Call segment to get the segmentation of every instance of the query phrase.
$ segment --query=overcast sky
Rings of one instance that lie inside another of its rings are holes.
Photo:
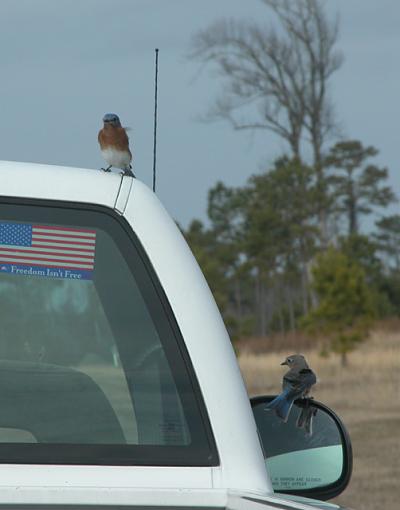
[[[118,113],[123,124],[132,127],[130,135],[134,153],[134,167],[137,177],[150,185],[152,180],[154,48],[160,48],[159,87],[158,194],[172,216],[185,226],[193,217],[206,218],[207,190],[220,179],[229,185],[241,185],[251,175],[280,155],[286,147],[280,140],[267,133],[248,134],[234,131],[226,123],[203,124],[195,120],[209,107],[219,88],[218,78],[205,68],[198,77],[199,66],[186,59],[191,36],[217,19],[228,17],[269,22],[269,12],[259,0],[0,0],[0,56],[1,82],[0,159],[97,168],[103,165],[97,145],[97,135],[104,112]],[[341,33],[338,46],[345,54],[345,62],[332,82],[332,95],[344,135],[376,146],[380,151],[378,162],[390,169],[392,187],[400,195],[400,172],[398,167],[400,106],[399,100],[400,68],[400,2],[393,0],[330,0],[330,12],[340,11]]]

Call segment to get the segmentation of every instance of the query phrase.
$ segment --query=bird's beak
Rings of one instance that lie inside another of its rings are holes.
[[[287,360],[286,360],[282,362],[281,365],[281,366],[286,365],[288,365]]]

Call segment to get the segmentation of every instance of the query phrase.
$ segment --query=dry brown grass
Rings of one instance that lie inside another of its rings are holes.
[[[369,340],[349,356],[349,366],[345,368],[341,367],[339,357],[320,358],[317,350],[305,349],[301,350],[318,376],[318,382],[313,393],[316,398],[333,408],[342,418],[349,430],[354,450],[354,465],[353,476],[348,488],[335,502],[359,510],[398,510],[400,506],[400,327],[385,326],[374,332]],[[285,352],[256,354],[248,350],[242,349],[238,360],[250,395],[276,393],[280,391],[280,383],[283,372],[280,362],[295,350]]]

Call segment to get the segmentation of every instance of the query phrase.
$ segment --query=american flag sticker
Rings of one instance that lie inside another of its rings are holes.
[[[5,273],[21,275],[81,280],[88,280],[92,279],[95,261],[96,231],[79,228],[0,222],[0,274]]]

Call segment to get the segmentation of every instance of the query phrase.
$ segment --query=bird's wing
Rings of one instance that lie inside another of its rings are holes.
[[[314,384],[316,383],[316,377],[314,373],[311,369],[303,369],[299,371],[291,370],[283,376],[283,388],[290,390],[291,395],[295,396],[300,396]]]
[[[308,384],[310,386],[314,385],[317,381],[315,373],[310,369],[308,368],[306,369],[304,369],[300,370],[299,374],[304,382]]]

